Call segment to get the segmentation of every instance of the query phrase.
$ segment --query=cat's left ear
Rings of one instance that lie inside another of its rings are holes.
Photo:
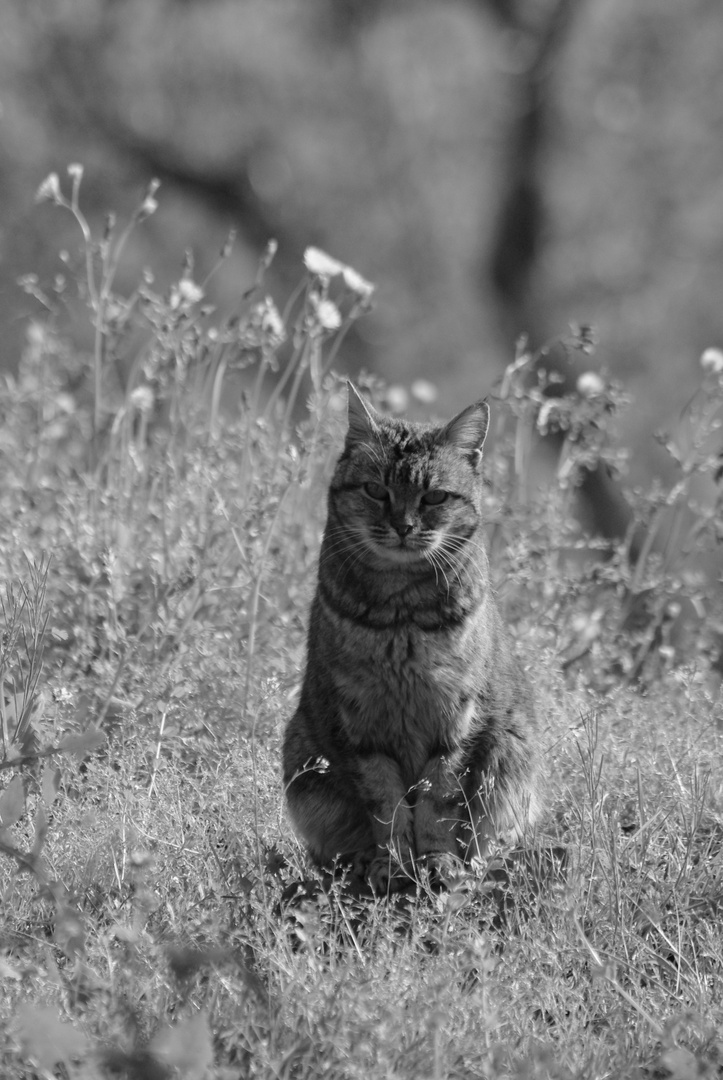
[[[476,467],[481,460],[483,447],[489,427],[490,410],[486,401],[480,401],[466,408],[449,422],[444,428],[440,436],[440,441],[456,446],[469,455],[472,464]]]
[[[379,434],[378,422],[380,417],[376,410],[364,399],[354,385],[348,380],[348,423],[347,442],[364,442]]]

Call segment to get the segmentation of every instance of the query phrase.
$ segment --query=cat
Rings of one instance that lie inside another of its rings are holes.
[[[485,546],[481,460],[491,412],[484,400],[469,406],[442,427],[381,415],[348,383],[348,432],[328,491],[328,516],[320,551],[318,581],[310,619],[306,668],[298,708],[286,727],[283,750],[284,781],[289,818],[316,865],[349,864],[376,893],[403,887],[422,865],[442,880],[476,858],[483,859],[495,841],[516,842],[540,812],[539,756],[533,695],[495,604]]]

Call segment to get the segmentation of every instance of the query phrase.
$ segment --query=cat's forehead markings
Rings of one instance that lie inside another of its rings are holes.
[[[389,481],[400,486],[427,487],[429,479],[429,463],[427,457],[416,454],[409,454],[399,458],[392,464],[389,473]]]
[[[428,451],[428,446],[423,434],[405,426],[396,427],[390,434],[391,440],[391,449],[397,459],[408,455],[422,453]]]

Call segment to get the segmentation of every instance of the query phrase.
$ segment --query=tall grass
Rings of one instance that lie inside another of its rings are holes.
[[[78,222],[93,352],[80,356],[66,344],[60,294],[24,279],[50,315],[31,324],[16,378],[5,377],[0,398],[0,553],[6,585],[0,642],[0,1074],[12,1077],[538,1077],[716,1077],[721,1069],[721,729],[718,598],[702,558],[720,535],[718,439],[723,358],[710,351],[678,431],[662,438],[678,470],[670,486],[631,494],[629,534],[606,544],[584,535],[573,512],[584,469],[607,468],[624,484],[625,456],[615,430],[625,391],[601,374],[581,370],[576,391],[560,396],[544,356],[522,343],[491,397],[497,427],[487,466],[489,531],[498,591],[538,690],[549,788],[547,816],[527,855],[510,866],[495,858],[486,871],[439,895],[357,901],[312,874],[284,819],[278,766],[280,733],[297,691],[329,470],[343,430],[345,390],[333,367],[349,326],[368,309],[373,289],[355,270],[309,248],[298,287],[281,313],[263,285],[273,246],[231,318],[213,313],[188,257],[176,283],[162,294],[146,274],[131,297],[116,294],[114,283],[127,238],[157,206],[154,182],[126,227],[109,221],[96,237],[80,205],[81,169],[71,166],[68,196],[56,175],[40,191]],[[595,341],[584,326],[566,337],[571,364],[588,367]],[[378,406],[399,405],[402,393],[358,376]],[[556,433],[556,449],[541,473],[538,437]],[[569,854],[564,875],[544,854],[561,847]]]

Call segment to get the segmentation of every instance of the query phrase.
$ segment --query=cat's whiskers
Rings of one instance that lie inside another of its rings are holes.
[[[475,549],[481,555],[481,564],[471,557],[472,553],[470,550],[470,560],[479,570],[486,566],[487,558],[487,554],[484,545],[476,540],[471,536],[463,536],[453,533],[446,533],[443,539],[443,545],[447,551],[453,552],[460,555],[465,549]]]
[[[441,554],[460,584],[463,584],[462,574],[469,576],[473,574],[479,577],[482,581],[486,580],[484,565],[472,556],[474,554],[470,551],[467,558],[463,558],[464,548],[475,548],[484,554],[484,548],[470,538],[463,538],[454,534],[446,534],[443,538],[439,549]]]
[[[441,566],[446,567],[453,579],[459,585],[463,587],[465,583],[464,576],[467,572],[467,566],[458,557],[442,548],[438,550],[436,554]]]
[[[341,576],[348,567],[350,562],[352,567],[364,561],[364,553],[371,557],[374,566],[378,569],[380,561],[391,569],[411,566],[416,563],[421,563],[425,557],[425,546],[408,547],[400,544],[392,545],[388,543],[389,536],[386,527],[380,525],[369,527],[368,533],[342,525],[338,525],[333,543],[325,545],[324,558],[336,559],[340,552],[348,551],[347,556],[336,569],[337,578]]]
[[[451,590],[451,585],[440,560],[438,553],[435,548],[430,548],[425,551],[425,557],[432,567],[435,574],[435,583],[439,586],[439,578],[440,572],[444,579],[446,586],[447,596],[449,597]]]
[[[337,569],[337,576],[341,577],[351,560],[352,567],[363,560],[363,554],[371,549],[367,538],[356,530],[343,526],[339,526],[337,534],[331,544],[327,544],[324,549],[324,558],[336,558],[340,552],[347,552],[347,556]]]

